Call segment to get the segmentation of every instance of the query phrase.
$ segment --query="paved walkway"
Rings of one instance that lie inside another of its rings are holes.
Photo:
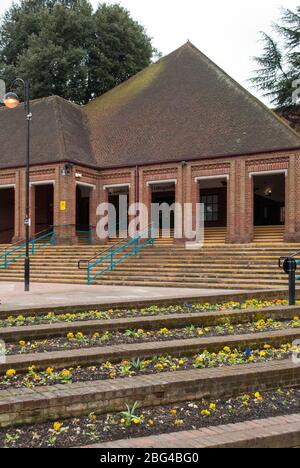
[[[35,283],[31,284],[31,291],[25,294],[23,284],[16,282],[0,282],[0,311],[10,308],[29,307],[58,306],[104,304],[109,304],[120,303],[128,301],[134,301],[162,299],[171,299],[216,296],[216,297],[232,294],[246,293],[244,291],[234,290],[183,288],[136,287],[122,286],[94,286],[46,283]]]
[[[133,439],[126,439],[100,444],[91,445],[83,448],[95,448],[99,449],[114,448],[223,448],[241,447],[246,448],[291,448],[300,446],[300,414],[283,416],[251,421],[247,421],[243,423],[224,425],[196,430],[177,432]]]

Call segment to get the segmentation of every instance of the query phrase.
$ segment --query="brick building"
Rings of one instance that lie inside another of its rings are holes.
[[[31,206],[32,234],[39,232],[51,225],[55,225],[56,239],[59,244],[75,244],[78,240],[78,231],[91,229],[95,243],[96,208],[102,201],[109,201],[118,206],[119,194],[128,194],[129,204],[138,201],[150,205],[152,201],[163,202],[195,203],[201,201],[205,204],[205,227],[220,229],[229,243],[247,243],[252,241],[256,227],[281,225],[285,241],[300,241],[300,167],[300,138],[288,125],[232,79],[191,44],[188,43],[83,108],[55,96],[33,101],[30,202]],[[25,187],[24,147],[25,129],[23,108],[11,110],[0,108],[0,244],[24,239]]]

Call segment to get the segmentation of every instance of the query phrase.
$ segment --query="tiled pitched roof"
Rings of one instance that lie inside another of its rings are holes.
[[[228,156],[300,148],[300,137],[282,120],[231,78],[191,44],[188,43],[104,95],[96,99],[83,108],[56,96],[33,101],[31,105],[33,114],[31,152],[31,164],[35,164],[68,161],[100,168]],[[26,133],[24,110],[20,108],[12,110],[0,107],[0,168],[24,166],[25,139]]]
[[[33,116],[31,138],[31,164],[38,164],[64,161],[68,161],[93,165],[97,165],[92,153],[89,141],[89,134],[86,125],[84,116],[80,107],[56,96],[31,101],[31,109]],[[24,166],[25,160],[26,123],[23,106],[13,110],[4,108],[0,108],[0,168]]]
[[[89,121],[92,147],[99,166],[106,167],[223,156],[248,154],[296,148],[300,148],[300,137],[278,117],[191,44],[187,43],[176,51],[165,57],[119,86],[88,104],[84,109]]]

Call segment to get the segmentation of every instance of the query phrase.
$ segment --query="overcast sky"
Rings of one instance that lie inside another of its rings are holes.
[[[234,78],[253,92],[247,80],[255,66],[250,58],[259,54],[262,47],[259,42],[259,31],[270,32],[271,21],[276,21],[280,14],[280,6],[293,9],[300,4],[300,0],[251,0],[247,2],[238,0],[121,0],[118,2],[128,9],[133,17],[145,26],[148,33],[153,39],[154,46],[165,55],[180,46],[189,39],[193,43]],[[12,0],[0,0],[0,15],[14,2]],[[92,4],[96,6],[100,1],[92,0]],[[117,3],[109,0],[105,3]]]

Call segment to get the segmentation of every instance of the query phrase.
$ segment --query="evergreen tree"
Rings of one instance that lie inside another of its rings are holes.
[[[36,98],[56,94],[80,104],[84,104],[120,83],[148,65],[155,51],[143,27],[134,21],[126,10],[118,5],[100,4],[94,13],[89,0],[21,0],[10,8],[5,14],[0,25],[0,77],[9,85],[17,75],[31,80],[31,97]]]
[[[294,11],[287,9],[282,9],[280,24],[274,24],[273,27],[275,38],[262,32],[263,50],[262,56],[253,58],[259,67],[254,73],[256,75],[251,79],[252,83],[268,97],[275,108],[285,116],[295,114],[298,121],[299,105],[293,102],[293,94],[296,85],[295,80],[300,79],[300,6]]]

